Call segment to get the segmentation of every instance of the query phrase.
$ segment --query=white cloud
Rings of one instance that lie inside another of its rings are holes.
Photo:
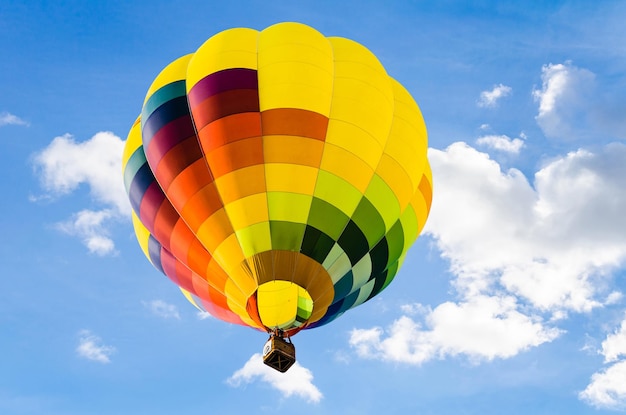
[[[91,252],[103,255],[115,252],[113,242],[108,236],[107,227],[109,222],[130,215],[130,205],[124,189],[121,170],[121,159],[124,143],[120,138],[109,132],[99,132],[87,141],[77,142],[68,134],[57,137],[44,149],[34,156],[34,163],[44,189],[47,193],[46,197],[70,194],[84,184],[88,186],[91,197],[103,207],[98,210],[83,210],[74,214],[72,218],[57,225],[60,230],[80,238]]]
[[[560,331],[556,329],[544,327],[540,318],[526,315],[518,311],[518,304],[513,296],[494,296],[474,296],[466,302],[456,303],[449,302],[439,305],[428,318],[429,326],[433,327],[433,337],[440,350],[440,354],[447,354],[451,355],[462,354],[481,359],[507,358],[513,356],[530,347],[551,341],[559,335]]]
[[[528,348],[551,341],[560,334],[559,330],[552,328],[545,328],[538,317],[530,317],[517,311],[517,304],[513,297],[477,296],[466,302],[457,303],[449,302],[441,304],[424,317],[428,329],[407,316],[403,316],[396,320],[387,331],[387,337],[383,338],[384,332],[381,328],[357,329],[351,332],[350,343],[360,357],[418,365],[435,358],[463,355],[476,362],[511,357]]]
[[[581,150],[553,160],[535,174],[534,189],[519,170],[501,171],[500,166],[486,154],[479,152],[463,143],[455,143],[443,151],[431,149],[429,153],[437,188],[434,194],[432,211],[425,229],[433,237],[444,258],[448,259],[456,279],[454,283],[459,294],[466,297],[502,288],[531,302],[534,307],[547,311],[587,311],[615,298],[616,294],[608,292],[607,280],[611,271],[622,265],[626,256],[626,224],[622,214],[626,207],[626,146],[618,144],[609,145],[596,154]]]
[[[615,409],[626,409],[626,360],[622,358],[626,357],[626,318],[621,323],[619,328],[612,333],[608,335],[601,345],[599,353],[603,355],[605,363],[613,363],[605,369],[592,375],[590,384],[579,394],[579,398],[598,408]]]
[[[213,318],[213,317],[210,313],[205,311],[199,310],[196,314],[197,318],[200,320],[204,320]]]
[[[38,170],[45,190],[59,195],[68,194],[75,190],[82,184],[87,184],[94,199],[101,203],[114,208],[121,213],[130,214],[130,205],[123,184],[121,169],[121,159],[124,141],[110,132],[99,132],[90,139],[83,142],[76,142],[73,137],[68,134],[54,138],[50,145],[35,156],[35,164]]]
[[[404,314],[411,315],[425,315],[430,313],[433,311],[428,307],[418,303],[414,303],[412,304],[404,304],[400,306],[401,309]]]
[[[0,115],[0,126],[11,125],[29,126],[28,122],[10,113],[6,112],[1,112]]]
[[[569,62],[562,64],[550,64],[542,66],[542,84],[541,89],[534,89],[533,94],[535,100],[539,102],[538,114],[536,120],[546,136],[553,138],[578,138],[586,127],[587,115],[591,110],[595,85],[595,74],[585,69],[575,67]]]
[[[257,353],[250,358],[241,369],[237,370],[231,377],[227,379],[227,383],[234,387],[238,387],[243,384],[249,384],[258,379],[271,387],[281,392],[285,397],[289,397],[293,395],[298,396],[312,403],[316,403],[320,401],[323,396],[319,389],[312,383],[313,376],[310,370],[301,366],[297,361],[287,372],[282,373],[270,368],[263,363],[261,355]]]
[[[626,119],[623,115],[626,110],[626,99],[620,88],[616,88],[614,83],[596,77],[594,73],[586,69],[577,67],[568,61],[562,64],[550,64],[542,66],[542,86],[533,90],[533,96],[539,104],[536,120],[546,136],[551,138],[566,139],[588,139],[597,142],[599,137],[605,137],[611,140],[626,138]]]
[[[500,99],[510,95],[512,91],[512,88],[503,84],[499,84],[494,86],[492,90],[486,91],[481,92],[480,97],[477,103],[479,107],[487,107],[491,108],[496,107],[498,102]]]
[[[605,358],[605,363],[615,362],[621,357],[626,357],[626,318],[621,324],[619,329],[615,330],[615,332],[608,335],[606,339],[602,343],[600,352]]]
[[[144,306],[150,310],[154,314],[160,317],[167,319],[171,318],[176,319],[180,319],[180,315],[176,306],[171,304],[169,304],[162,300],[153,300],[148,302],[142,302]]]
[[[114,347],[102,344],[102,340],[88,330],[82,330],[79,334],[79,344],[76,349],[78,356],[90,360],[102,363],[110,363],[110,357],[115,351]]]
[[[620,302],[623,298],[623,293],[616,291],[612,291],[607,297],[605,303],[608,305],[616,304]]]
[[[585,390],[579,393],[579,398],[599,409],[603,409],[622,410],[626,409],[626,375],[626,361],[621,361],[600,372],[593,374],[590,383]]]
[[[508,153],[514,154],[518,154],[524,145],[524,141],[520,138],[516,138],[512,139],[505,135],[487,135],[481,137],[477,139],[476,143],[483,146]]]
[[[79,237],[87,247],[90,252],[101,256],[113,253],[115,252],[113,240],[108,237],[108,231],[104,223],[114,215],[111,210],[92,211],[90,210],[83,210],[73,215],[71,219],[57,224],[56,227],[67,234]]]

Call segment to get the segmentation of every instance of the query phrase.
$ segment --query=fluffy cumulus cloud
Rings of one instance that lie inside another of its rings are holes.
[[[35,163],[45,189],[56,194],[67,194],[77,189],[79,185],[87,184],[93,197],[103,204],[113,207],[121,212],[129,212],[129,206],[121,178],[121,159],[124,143],[122,139],[109,132],[99,132],[87,141],[78,142],[68,134],[54,138],[50,145],[35,156]]]
[[[535,174],[533,186],[519,170],[502,171],[497,163],[484,154],[463,143],[456,143],[444,150],[431,150],[429,154],[437,184],[432,211],[424,232],[432,235],[443,256],[449,260],[458,292],[466,296],[497,290],[504,290],[522,298],[537,309],[547,312],[570,311],[588,311],[605,303],[616,296],[605,283],[613,270],[622,265],[626,256],[626,224],[621,217],[626,205],[626,145],[612,144],[595,153],[580,150],[552,160]]]
[[[462,355],[473,361],[507,358],[556,338],[561,332],[557,323],[571,312],[585,312],[620,300],[622,294],[612,288],[612,272],[622,267],[626,259],[626,223],[623,219],[626,203],[626,145],[613,143],[595,152],[579,150],[551,160],[535,173],[532,183],[517,169],[503,171],[498,163],[485,154],[463,143],[455,143],[444,150],[430,149],[429,154],[436,186],[431,214],[424,232],[432,237],[443,258],[449,261],[456,301],[445,302],[431,309],[421,305],[403,306],[404,315],[387,328],[358,329],[351,333],[350,343],[360,356],[419,364],[431,359]],[[621,339],[611,337],[604,346],[607,356],[614,356]]]
[[[594,111],[596,83],[595,74],[583,68],[579,68],[571,64],[571,61],[561,64],[547,64],[542,67],[542,86],[533,91],[533,96],[539,105],[536,120],[546,136],[552,138],[571,139],[578,138],[588,130],[589,114]]]
[[[479,107],[483,107],[492,108],[497,106],[499,100],[510,95],[512,91],[511,87],[501,84],[494,86],[492,90],[485,91],[481,92],[479,99],[477,103]]]
[[[543,66],[541,75],[542,85],[533,91],[533,95],[538,104],[537,122],[547,137],[567,140],[578,139],[590,139],[597,142],[598,137],[606,137],[611,140],[626,138],[626,119],[623,115],[626,111],[626,99],[620,88],[616,88],[614,84],[605,84],[602,79],[597,79],[594,73],[584,68],[577,67],[570,62],[558,64],[548,64]]]
[[[114,242],[109,236],[108,230],[105,223],[114,215],[111,210],[107,209],[99,211],[83,210],[74,214],[71,219],[56,224],[56,227],[63,232],[80,238],[91,253],[103,256],[114,252]]]
[[[487,135],[477,138],[476,143],[480,146],[484,146],[489,148],[507,153],[514,154],[518,154],[524,145],[524,140],[521,138],[511,138],[506,135]]]
[[[110,363],[110,356],[115,352],[115,348],[111,346],[105,345],[101,342],[103,340],[88,330],[82,330],[79,334],[79,343],[76,349],[78,356],[85,359],[102,363]]]
[[[624,319],[619,328],[612,333],[608,335],[602,343],[599,353],[603,355],[606,363],[611,364],[601,371],[592,375],[590,384],[578,395],[581,399],[598,408],[620,410],[626,409],[626,372],[626,319]]]
[[[552,340],[560,334],[560,330],[544,327],[540,318],[527,316],[517,310],[516,298],[509,296],[490,296],[480,295],[459,303],[446,302],[425,313],[423,324],[408,316],[402,316],[385,331],[378,327],[367,329],[356,329],[351,332],[350,343],[360,357],[418,365],[435,358],[462,355],[469,357],[472,362],[511,357],[526,349]]]
[[[613,333],[607,336],[606,340],[602,342],[602,347],[600,352],[605,358],[606,363],[614,362],[621,358],[626,358],[626,318],[617,330]]]
[[[320,401],[323,396],[319,389],[313,383],[313,376],[310,370],[301,366],[297,361],[286,373],[281,373],[264,365],[261,354],[254,354],[244,365],[241,369],[237,370],[227,381],[230,386],[237,387],[259,380],[267,384],[282,393],[284,397],[296,396],[302,398],[311,403],[316,403]]]
[[[147,302],[143,302],[143,305],[155,315],[165,319],[180,319],[180,315],[178,310],[176,306],[157,299]]]
[[[80,238],[92,253],[104,255],[114,252],[114,242],[108,237],[107,227],[110,222],[130,213],[130,209],[121,178],[121,157],[124,141],[110,132],[100,132],[87,141],[78,142],[70,135],[57,136],[49,145],[34,157],[35,169],[48,196],[55,197],[70,194],[83,185],[87,186],[91,196],[101,208],[97,210],[83,210],[74,214],[71,218],[56,225],[60,230]]]
[[[8,112],[0,112],[0,127],[2,126],[9,125],[13,125],[28,126],[29,124],[28,122],[15,115]]]
[[[626,409],[626,382],[623,380],[626,379],[626,361],[621,361],[600,372],[594,374],[591,379],[591,383],[578,395],[581,399],[598,408],[604,409],[621,410]]]

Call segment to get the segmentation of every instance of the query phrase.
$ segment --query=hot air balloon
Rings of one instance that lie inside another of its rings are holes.
[[[141,113],[130,130],[123,156],[123,178],[133,209],[133,223],[138,242],[151,263],[174,282],[193,305],[224,321],[248,326],[271,334],[264,350],[264,363],[284,372],[296,361],[290,338],[300,330],[322,326],[380,293],[393,280],[408,250],[425,224],[432,199],[432,178],[427,156],[427,133],[420,110],[410,94],[388,74],[375,56],[366,47],[345,38],[324,36],[312,28],[298,23],[279,23],[261,31],[245,28],[228,29],[211,37],[197,51],[171,62],[154,80],[147,93]]]

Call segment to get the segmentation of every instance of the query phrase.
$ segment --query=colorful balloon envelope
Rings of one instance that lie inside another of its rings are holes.
[[[151,263],[179,286],[190,303],[220,319],[270,332],[278,330],[288,335],[331,322],[341,314],[379,294],[394,278],[406,254],[426,222],[432,199],[432,178],[427,156],[427,133],[420,110],[410,94],[388,74],[374,55],[362,45],[344,38],[328,37],[301,23],[281,23],[260,31],[244,28],[229,29],[210,38],[194,53],[175,60],[158,75],[148,90],[141,113],[129,132],[123,157],[124,182],[134,211],[133,222],[138,241]]]

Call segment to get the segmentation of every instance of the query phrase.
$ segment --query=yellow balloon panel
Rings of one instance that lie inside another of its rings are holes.
[[[267,197],[265,193],[258,193],[234,201],[224,206],[234,230],[236,231],[257,223],[269,221],[269,217],[267,203]]]
[[[385,153],[382,157],[377,168],[376,173],[392,190],[399,203],[402,212],[410,202],[414,194],[415,190],[407,173],[397,161]]]
[[[340,146],[326,142],[325,146],[320,169],[331,173],[345,180],[361,192],[364,193],[374,172],[373,168],[352,152]]]
[[[215,252],[225,239],[234,234],[234,231],[226,213],[225,209],[220,209],[214,213],[201,224],[196,232],[196,235],[209,252]]]
[[[264,111],[277,108],[298,108],[312,111],[327,116],[330,108],[333,85],[333,56],[329,41],[323,35],[307,26],[295,23],[271,26],[260,33],[258,48],[258,73],[260,110]]]
[[[392,138],[389,140],[384,152],[394,159],[405,171],[410,178],[413,188],[417,190],[426,162],[426,161],[417,157],[418,152],[414,151],[408,144],[407,140],[403,138],[405,134],[416,134],[416,131],[412,128],[410,124],[406,123],[403,120],[395,119],[392,129]]]
[[[398,81],[391,79],[393,87],[395,103],[394,104],[394,117],[401,119],[405,122],[412,125],[413,132],[414,130],[416,135],[411,135],[403,136],[409,146],[415,148],[423,157],[427,148],[427,132],[423,117],[419,108],[415,101],[410,94]]]
[[[333,94],[333,100],[331,118],[355,125],[373,138],[377,142],[379,147],[384,147],[388,137],[393,115],[393,105],[386,102],[384,94],[380,93],[380,90],[373,86],[354,79],[346,78],[336,78]]]
[[[386,72],[375,56],[368,49],[357,43],[343,38],[330,38],[334,50],[335,67],[335,78],[333,88],[333,98],[331,114],[331,118],[338,119],[355,125],[370,134],[383,148],[387,139],[394,114],[394,104],[392,83]]]
[[[390,133],[390,138],[385,148],[385,152],[400,164],[410,177],[414,189],[417,189],[427,161],[424,155],[427,149],[427,137],[426,130],[421,113],[412,98],[404,88],[395,81],[393,82],[396,101],[394,121]]]
[[[313,306],[313,302],[308,292],[303,288],[289,281],[276,280],[262,284],[258,288],[257,293],[258,309],[261,320],[266,327],[287,328],[294,325],[300,325],[310,317]]]
[[[313,194],[318,173],[318,169],[311,167],[297,164],[279,163],[267,163],[265,166],[265,172],[267,192],[288,192],[309,195]]]
[[[220,243],[215,249],[211,250],[212,255],[218,262],[223,269],[230,275],[238,270],[238,266],[245,258],[240,244],[235,233],[233,233],[224,238],[220,238]],[[210,231],[210,225],[206,228],[208,233]],[[206,221],[203,226],[207,224]]]
[[[352,74],[348,72],[343,72],[339,71],[336,76],[350,77],[354,76],[375,79],[382,75],[386,75],[386,71],[376,56],[364,46],[350,39],[339,37],[327,37],[332,45],[336,67],[342,67],[337,63],[349,62],[360,65],[359,74]],[[388,98],[391,103],[393,100],[393,94],[388,90]]]
[[[384,149],[375,138],[357,125],[340,120],[331,118],[328,125],[328,130],[326,140],[326,145],[334,145],[343,149],[364,161],[374,172]],[[322,160],[322,165],[324,162],[325,154]]]
[[[264,193],[266,190],[265,166],[260,164],[235,170],[221,176],[215,180],[215,184],[218,190],[222,204],[227,205],[235,201],[251,195]]]
[[[259,32],[255,30],[246,28],[234,28],[219,33],[207,40],[194,54],[192,60],[188,66],[187,75],[187,91],[190,91],[201,79],[210,74],[223,70],[234,68],[238,68],[257,69],[257,44]]]
[[[236,282],[234,279],[229,279],[225,287],[226,294],[229,308],[243,320],[247,324],[252,327],[257,328],[262,328],[259,324],[254,321],[249,315],[246,308],[237,301],[236,300],[243,290]],[[256,289],[255,285],[253,290],[249,290],[244,291],[248,298]]]

